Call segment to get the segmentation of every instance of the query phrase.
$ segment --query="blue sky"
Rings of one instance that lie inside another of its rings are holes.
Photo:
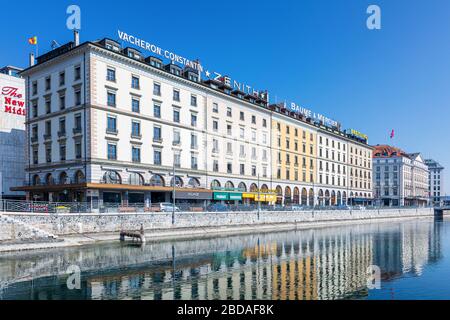
[[[115,1],[48,1],[48,7],[37,1],[5,2],[2,6],[2,12],[10,12],[12,17],[4,21],[5,27],[0,29],[0,64],[26,66],[27,56],[34,48],[27,44],[27,38],[38,35],[40,53],[49,50],[51,41],[55,40],[62,44],[71,40],[71,32],[66,29],[66,7],[72,3],[81,7],[81,41],[93,40],[105,37],[117,38],[117,28],[192,59],[199,58],[203,65],[260,89],[268,89],[272,100],[291,101],[340,121],[344,128],[354,128],[368,135],[371,144],[391,143],[409,152],[420,152],[426,157],[433,157],[448,168],[446,175],[447,191],[450,195],[450,15],[450,1],[362,0],[233,1],[136,1],[121,2]],[[380,5],[382,16],[382,30],[370,30],[366,29],[367,7],[372,4]],[[388,135],[393,128],[397,133],[395,139],[391,141]]]

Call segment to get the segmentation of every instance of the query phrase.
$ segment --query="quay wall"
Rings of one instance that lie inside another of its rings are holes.
[[[300,226],[304,224],[319,223],[327,224],[344,223],[348,221],[362,222],[380,219],[411,218],[417,217],[434,216],[434,210],[430,208],[415,208],[407,209],[358,210],[339,210],[268,212],[240,212],[206,213],[191,213],[183,212],[175,214],[175,223],[172,225],[172,213],[134,213],[96,214],[92,213],[78,214],[49,214],[27,213],[1,213],[4,217],[9,217],[18,223],[28,225],[58,236],[67,236],[81,234],[112,233],[122,230],[138,230],[143,226],[148,237],[152,232],[167,231],[185,233],[215,229],[223,230],[229,228],[233,229],[250,228],[256,230],[272,226],[277,227],[283,226],[290,227]],[[0,218],[0,242],[18,238],[17,227],[12,223],[2,223]]]

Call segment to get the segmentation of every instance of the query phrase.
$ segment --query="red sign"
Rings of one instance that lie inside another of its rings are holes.
[[[23,94],[19,92],[19,88],[10,86],[4,86],[1,90],[2,99],[4,103],[4,112],[19,115],[25,116],[26,112],[24,98]]]

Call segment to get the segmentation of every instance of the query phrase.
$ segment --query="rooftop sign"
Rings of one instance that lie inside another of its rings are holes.
[[[304,115],[305,117],[310,118],[317,121],[323,122],[324,125],[332,127],[338,127],[338,122],[329,118],[324,116],[324,115],[317,113],[305,108],[300,106],[293,102],[292,103],[285,105],[286,109],[287,109],[298,114]]]
[[[348,131],[347,129],[347,133],[355,137],[368,141],[368,137],[367,135],[362,133],[358,131],[353,129],[349,129]]]
[[[161,57],[182,65],[182,66],[191,68],[199,72],[199,74],[204,74],[204,79],[212,79],[232,88],[243,92],[246,94],[252,95],[261,99],[267,102],[269,101],[269,97],[267,91],[262,91],[256,90],[251,86],[247,84],[233,80],[229,77],[217,72],[205,69],[198,60],[194,61],[186,58],[171,51],[163,48],[153,43],[148,42],[128,33],[118,30],[118,35],[121,40],[143,49]]]

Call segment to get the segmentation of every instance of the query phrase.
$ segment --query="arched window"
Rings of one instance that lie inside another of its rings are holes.
[[[319,197],[318,195],[319,201],[319,205],[322,206],[323,206],[325,198],[324,200],[324,194],[322,189],[320,189],[319,192]]]
[[[144,179],[142,175],[138,173],[132,172],[129,176],[129,184],[131,185],[135,185],[140,186],[144,185]]]
[[[221,187],[221,185],[219,181],[217,180],[213,180],[211,183],[211,189],[217,189]]]
[[[309,206],[313,206],[315,205],[314,196],[314,190],[311,188],[309,191]]]
[[[264,183],[261,187],[261,191],[264,193],[267,193],[269,190],[268,186],[265,184]]]
[[[291,204],[292,198],[291,198],[292,196],[291,189],[290,187],[286,187],[285,190],[285,204],[287,205]]]
[[[74,180],[75,184],[85,183],[86,182],[84,173],[80,170],[79,170],[75,173]]]
[[[60,173],[59,178],[59,184],[63,185],[66,184],[70,184],[70,181],[66,172],[65,173],[64,171]]]
[[[336,205],[336,194],[334,190],[331,192],[331,205],[334,206]]]
[[[37,174],[33,176],[32,182],[34,186],[40,185],[41,183],[39,175],[38,176]]]
[[[241,182],[242,183],[239,183],[238,187],[240,191],[245,192],[247,191],[247,188],[245,183]]]
[[[300,202],[300,192],[298,187],[295,187],[294,190],[293,203],[295,204],[299,204]]]
[[[304,206],[308,205],[307,204],[308,195],[307,190],[308,189],[304,188],[302,189],[301,200],[301,204]]]
[[[338,206],[342,204],[341,193],[339,190],[337,193],[337,201],[336,205],[338,205]]]
[[[253,183],[254,184],[251,184],[250,188],[250,192],[256,192],[258,191],[258,187],[257,185]]]
[[[330,204],[330,194],[329,190],[326,190],[325,193],[325,206],[329,206]]]
[[[342,201],[344,205],[347,204],[347,194],[344,190],[343,195],[343,201]]]
[[[179,187],[179,188],[183,187],[183,181],[181,177],[177,176],[175,176],[175,183],[175,187]],[[174,186],[174,178],[172,178],[170,184],[171,188],[172,187]]]
[[[52,175],[53,174],[49,173],[46,175],[46,179],[45,180],[47,185],[52,185],[54,184],[54,180]]]
[[[234,185],[233,182],[229,181],[227,181],[225,185],[225,188],[228,189],[234,189]]]
[[[196,178],[190,178],[188,184],[188,186],[192,188],[196,188],[200,187],[200,181]]]
[[[277,195],[282,197],[283,195],[282,187],[281,186],[277,186],[276,189]]]
[[[150,182],[150,186],[165,186],[165,183],[164,178],[160,175],[156,174],[152,176]]]
[[[121,184],[121,178],[119,174],[115,171],[106,171],[103,178],[103,182],[106,184]]]

